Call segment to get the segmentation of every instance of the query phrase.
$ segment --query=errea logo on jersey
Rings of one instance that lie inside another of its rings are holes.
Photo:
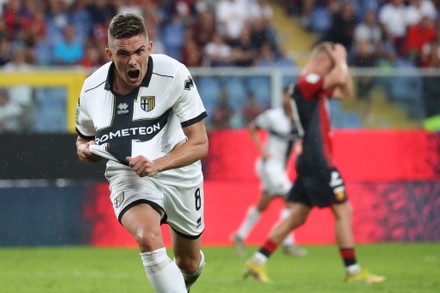
[[[117,114],[127,114],[129,112],[128,108],[129,108],[128,104],[123,102],[118,105],[117,104],[117,109],[118,109],[116,113]]]

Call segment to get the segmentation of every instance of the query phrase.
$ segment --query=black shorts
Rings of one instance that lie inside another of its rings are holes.
[[[328,207],[334,204],[342,203],[347,201],[347,198],[345,190],[345,184],[338,170],[332,166],[327,168],[322,168],[314,172],[301,172],[301,170],[297,170],[298,175],[293,185],[288,194],[287,201],[303,203],[311,207],[317,206],[321,208]]]

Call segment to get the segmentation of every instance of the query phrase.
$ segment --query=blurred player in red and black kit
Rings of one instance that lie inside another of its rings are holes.
[[[342,45],[327,42],[316,45],[308,62],[299,77],[296,84],[291,86],[290,90],[293,108],[297,110],[304,133],[302,154],[297,158],[296,167],[297,177],[288,195],[287,206],[290,210],[290,216],[280,221],[273,227],[268,239],[260,249],[246,263],[246,276],[250,275],[259,281],[265,283],[271,282],[266,272],[266,263],[268,259],[287,235],[293,230],[305,223],[313,207],[330,208],[335,218],[335,226],[336,240],[345,266],[347,282],[355,282],[376,283],[384,281],[384,277],[369,273],[367,270],[361,268],[356,259],[353,236],[351,225],[352,209],[345,192],[344,182],[333,161],[330,137],[330,119],[326,104],[328,98],[337,98],[342,99],[351,97],[353,92],[352,79],[346,63],[347,55],[346,51]]]

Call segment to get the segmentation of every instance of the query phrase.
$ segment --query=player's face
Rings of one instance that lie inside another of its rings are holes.
[[[321,75],[325,75],[329,73],[333,69],[334,63],[331,57],[328,53],[324,52],[322,52],[317,55],[319,55],[318,58],[320,66],[319,68],[320,70],[319,74]]]
[[[148,64],[148,59],[152,51],[152,42],[147,40],[146,36],[138,35],[130,38],[122,39],[113,39],[111,43],[110,48],[106,49],[106,54],[108,58],[114,62],[118,74],[115,75],[116,83],[123,87],[124,89],[129,90],[138,87],[141,83],[147,72]]]

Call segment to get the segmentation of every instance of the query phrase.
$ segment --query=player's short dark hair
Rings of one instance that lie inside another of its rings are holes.
[[[141,34],[147,36],[147,31],[143,17],[139,15],[131,13],[127,13],[125,14],[118,14],[114,16],[110,23],[108,31],[109,38],[119,39],[123,39],[133,37]]]

